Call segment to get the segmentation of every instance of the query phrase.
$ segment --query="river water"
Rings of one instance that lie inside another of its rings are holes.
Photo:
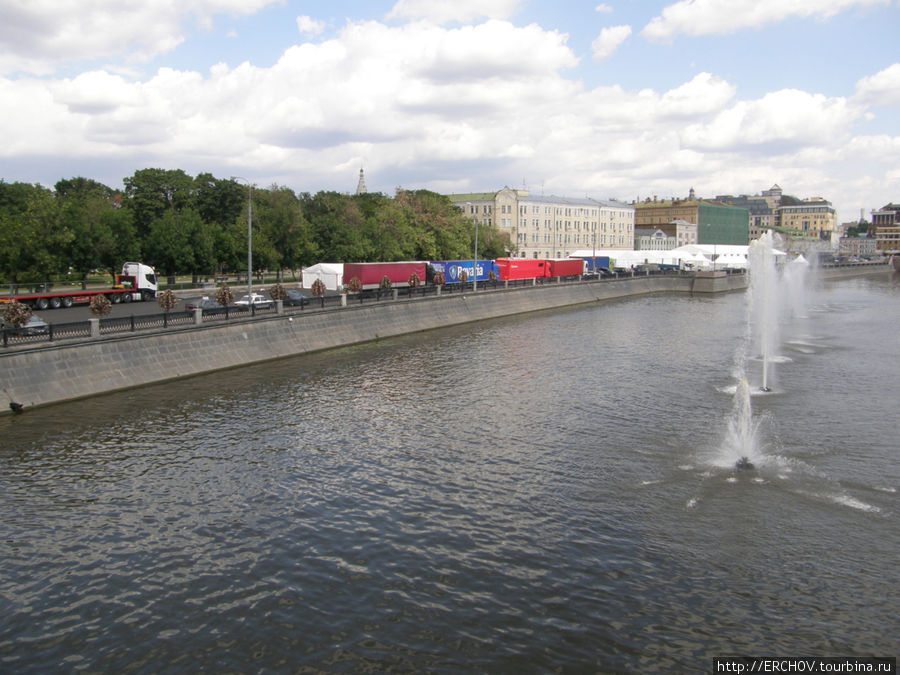
[[[900,281],[885,274],[810,287],[801,310],[783,318],[774,392],[753,396],[754,470],[736,470],[727,446],[736,372],[753,381],[757,364],[745,355],[749,320],[744,292],[706,298],[654,296],[498,320],[169,383],[0,418],[0,672],[220,672],[569,672],[710,671],[713,657],[728,655],[898,655],[898,439]]]

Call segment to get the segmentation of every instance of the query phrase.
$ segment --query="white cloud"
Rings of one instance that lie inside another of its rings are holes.
[[[849,104],[845,98],[827,98],[820,94],[811,94],[796,90],[782,90],[767,94],[757,101],[743,101],[721,111],[711,122],[689,125],[682,134],[682,141],[686,146],[701,150],[724,151],[763,145],[767,152],[792,151],[805,146],[828,146],[840,139],[848,139],[852,123],[860,117],[862,110]]]
[[[595,7],[595,11],[599,13],[611,13],[614,11],[612,7],[606,4],[600,4]]]
[[[116,1],[110,0],[80,0],[76,4],[41,1],[6,4],[0,29],[0,73],[22,72],[45,75],[54,72],[61,63],[123,56],[133,62],[146,61],[159,54],[169,52],[184,40],[185,25],[192,20],[201,27],[208,27],[213,16],[221,13],[236,14],[250,14],[278,0],[205,0],[188,3],[178,3],[167,0]]]
[[[299,33],[305,36],[314,36],[319,35],[324,31],[325,27],[324,23],[315,20],[308,16],[298,16],[296,20]]]
[[[632,30],[630,26],[626,25],[607,27],[602,29],[600,35],[592,42],[592,48],[593,60],[598,63],[601,63],[610,57],[631,34]]]
[[[475,22],[484,19],[508,19],[517,13],[522,0],[456,0],[452,2],[445,0],[398,0],[388,15],[388,19],[423,21],[439,24]]]
[[[799,196],[819,194],[836,201],[846,197],[858,212],[863,193],[850,191],[845,166],[855,161],[853,149],[893,148],[855,173],[873,181],[864,194],[881,194],[872,200],[885,204],[897,190],[898,139],[853,140],[853,129],[866,113],[862,98],[891,94],[897,73],[893,66],[860,81],[853,100],[786,89],[753,99],[741,99],[738,86],[706,71],[664,91],[615,85],[588,89],[567,72],[579,63],[563,33],[496,20],[452,29],[421,23],[392,26],[373,21],[347,23],[334,38],[290,47],[271,67],[215,65],[206,72],[160,69],[150,78],[97,69],[71,78],[0,78],[0,169],[13,180],[29,180],[17,167],[43,162],[53,184],[65,165],[112,186],[140,167],[161,166],[225,176],[238,172],[264,184],[278,181],[297,190],[354,189],[363,156],[370,188],[391,190],[397,185],[478,190],[545,181],[546,192],[631,199],[639,195],[682,195],[693,185],[703,195],[764,189],[776,181]],[[93,172],[97,157],[116,169],[112,176]]]
[[[857,83],[855,99],[872,105],[900,105],[900,63],[896,63],[871,76],[863,78]]]
[[[793,0],[789,2],[782,0],[681,0],[663,9],[661,16],[654,17],[640,33],[648,39],[663,41],[671,39],[680,33],[693,36],[730,34],[739,30],[757,28],[793,17],[808,17],[829,18],[852,7],[889,4],[891,0]]]
[[[724,109],[725,105],[734,97],[736,89],[725,80],[707,73],[700,73],[690,81],[665,93],[658,102],[660,111],[670,117],[685,117],[696,118],[715,113]]]

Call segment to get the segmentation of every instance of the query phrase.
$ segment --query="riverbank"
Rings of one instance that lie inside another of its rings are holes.
[[[10,403],[21,404],[25,409],[281,358],[505,316],[656,293],[700,294],[736,291],[746,287],[747,276],[720,273],[677,276],[644,276],[619,280],[554,284],[361,305],[305,313],[302,317],[282,315],[225,325],[203,325],[0,353],[0,381]],[[858,276],[862,271],[834,270],[840,276]],[[887,264],[881,269],[866,268],[866,274],[888,271]]]

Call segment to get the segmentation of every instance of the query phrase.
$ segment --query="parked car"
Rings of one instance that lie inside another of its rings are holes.
[[[33,314],[25,325],[21,327],[15,327],[0,317],[0,328],[11,335],[43,335],[49,333],[49,325],[37,315]]]
[[[283,300],[283,306],[296,306],[303,307],[310,303],[311,299],[310,297],[295,289],[290,289],[286,291],[286,296]]]
[[[198,298],[190,298],[184,301],[184,307],[186,311],[191,311],[198,308],[204,310],[222,309],[223,307],[214,299],[205,296]]]
[[[274,305],[274,301],[270,298],[258,293],[252,293],[252,306],[256,309],[271,309]],[[249,307],[251,303],[251,300],[248,295],[244,295],[240,300],[236,300],[234,304],[240,307]]]

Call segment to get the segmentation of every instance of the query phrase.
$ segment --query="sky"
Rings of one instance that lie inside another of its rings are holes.
[[[143,168],[181,169],[192,175],[238,176],[263,188],[277,183],[298,192],[355,191],[361,167],[369,191],[393,195],[398,188],[454,193],[495,191],[507,186],[538,194],[628,201],[672,197],[757,194],[777,183],[790,196],[831,200],[843,223],[900,198],[900,0],[608,0],[601,2],[530,0],[187,0],[0,0],[0,179],[53,186],[58,180],[82,176],[119,189],[124,178]]]

